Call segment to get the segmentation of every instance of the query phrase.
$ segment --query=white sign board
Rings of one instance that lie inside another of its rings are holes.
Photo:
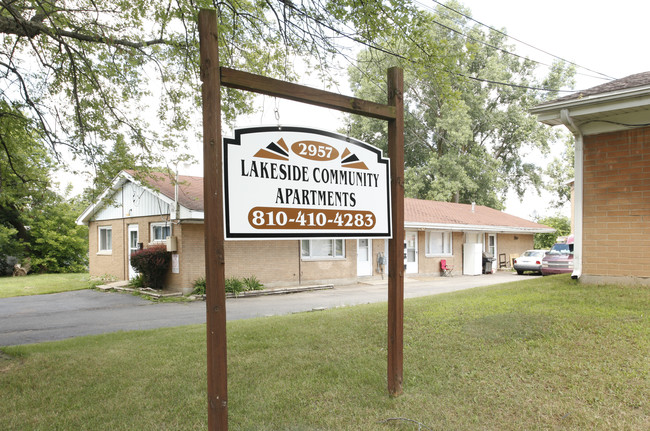
[[[224,169],[225,239],[263,239],[367,237],[391,238],[391,230],[389,161],[377,147],[334,133],[299,127],[247,127],[235,131],[235,138],[224,138]]]

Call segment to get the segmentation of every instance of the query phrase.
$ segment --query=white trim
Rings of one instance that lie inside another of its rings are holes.
[[[303,239],[299,240],[300,252],[301,260],[306,261],[322,261],[345,260],[346,258],[346,243],[345,239],[336,238],[328,239],[321,239],[316,238],[312,239]],[[332,256],[316,256],[312,255],[313,248],[311,243],[315,241],[342,241],[342,255],[338,256],[335,255],[335,251],[336,249],[334,243],[332,243]],[[309,256],[304,256],[303,254],[302,241],[309,241]]]
[[[471,231],[475,232],[496,233],[528,234],[541,233],[551,233],[555,232],[555,229],[549,228],[529,228],[523,227],[501,226],[477,225],[453,224],[434,223],[412,222],[405,222],[405,229],[421,229],[446,230],[460,232],[467,232]]]
[[[449,230],[429,230],[431,229],[425,231],[425,257],[453,257],[453,232]],[[449,253],[430,253],[430,243],[429,238],[432,233],[438,233],[443,235],[443,243],[444,241],[444,235],[448,233],[449,239]]]
[[[119,190],[125,183],[130,182],[142,188],[170,206],[170,216],[175,215],[174,207],[175,203],[173,199],[168,198],[167,196],[144,185],[134,177],[125,171],[121,171],[116,177],[111,184],[99,197],[95,202],[87,207],[84,211],[76,220],[76,224],[81,225],[86,225],[91,221],[91,217],[104,207],[110,200],[113,194]],[[180,205],[181,211],[181,215],[188,215],[188,218],[195,219],[204,219],[204,212],[192,210]]]
[[[155,230],[154,228],[157,227],[169,227],[169,233],[168,237],[173,235],[173,230],[172,223],[170,222],[151,222],[150,225],[149,229],[150,233],[150,244],[158,243],[156,244],[162,243],[166,241],[166,238],[160,239],[156,239],[154,234]]]
[[[104,226],[99,226],[97,231],[98,235],[98,245],[97,243],[98,248],[97,255],[112,255],[112,225],[102,225]],[[110,231],[110,248],[102,248],[102,231]]]
[[[581,130],[574,122],[571,114],[568,109],[564,109],[561,113],[563,124],[575,135],[574,170],[575,175],[574,182],[574,218],[573,222],[574,228],[574,256],[573,261],[574,269],[572,274],[572,278],[580,278],[582,269],[583,220],[583,200],[584,184],[583,180],[584,172],[584,148],[583,135]]]

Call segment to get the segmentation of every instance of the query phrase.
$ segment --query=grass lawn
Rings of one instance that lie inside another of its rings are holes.
[[[54,293],[91,288],[95,286],[97,282],[91,281],[88,273],[74,273],[70,274],[31,274],[21,277],[0,277],[0,298],[19,296]]]
[[[386,394],[386,303],[228,323],[229,417],[231,430],[418,430],[418,423],[392,419],[407,418],[434,430],[650,430],[650,287],[583,286],[564,276],[542,278],[405,301],[404,394],[393,399]],[[25,346],[4,347],[0,356],[0,429],[184,430],[205,429],[207,420],[206,391],[205,325],[146,331],[126,332]]]

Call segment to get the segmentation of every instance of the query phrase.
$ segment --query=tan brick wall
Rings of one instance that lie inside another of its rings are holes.
[[[331,283],[336,280],[338,284],[348,282],[356,282],[357,275],[356,258],[357,240],[345,240],[345,259],[327,260],[301,260],[300,264],[301,272],[301,284],[310,284]]]
[[[111,220],[89,223],[89,272],[91,276],[99,277],[104,276],[111,276],[121,280],[126,279],[124,258],[126,245],[123,219]],[[98,254],[99,246],[99,240],[98,227],[103,227],[110,226],[112,230],[112,250],[110,254]]]
[[[650,127],[584,137],[584,186],[583,209],[583,261],[582,274],[593,280],[593,276],[612,277],[650,277],[650,188]]]
[[[226,277],[247,277],[254,275],[264,284],[271,287],[277,285],[289,285],[298,284],[299,278],[299,269],[300,249],[298,240],[283,240],[279,241],[226,241]]]
[[[440,266],[440,262],[442,259],[446,259],[448,264],[454,268],[452,274],[462,274],[462,255],[464,236],[463,232],[452,232],[452,256],[426,256],[426,231],[420,231],[418,234],[419,260],[419,274],[424,275],[441,275]]]
[[[497,260],[493,263],[498,269],[499,262],[499,258],[498,254],[506,254],[507,268],[512,268],[512,262],[510,258],[511,255],[515,255],[520,256],[523,252],[534,248],[534,235],[530,234],[497,234],[497,256],[494,256]]]

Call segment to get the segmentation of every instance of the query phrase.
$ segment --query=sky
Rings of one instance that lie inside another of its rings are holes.
[[[607,82],[590,76],[599,76],[596,72],[619,79],[634,74],[650,70],[650,57],[645,43],[650,40],[650,26],[647,21],[650,14],[650,3],[633,0],[621,0],[611,3],[582,0],[546,0],[542,2],[526,2],[519,0],[466,0],[460,2],[471,10],[474,19],[497,29],[505,28],[507,34],[535,47],[581,66],[576,77],[576,90],[582,90]],[[546,206],[548,195],[539,196],[529,192],[522,203],[511,195],[506,203],[506,212],[528,219],[532,218],[533,212],[539,215],[551,215],[555,212]],[[515,45],[517,53],[547,64],[552,61],[553,57],[511,40]],[[552,147],[552,154],[559,154],[562,148],[558,143]],[[568,204],[561,213],[570,217],[570,209]],[[431,0],[417,0],[425,3]]]
[[[585,0],[547,0],[543,2],[527,2],[519,0],[463,0],[462,4],[470,9],[473,19],[497,29],[506,31],[509,35],[537,48],[586,68],[578,68],[576,90],[586,89],[607,81],[593,77],[599,72],[618,79],[632,74],[650,70],[650,56],[645,45],[650,39],[650,27],[647,23],[647,18],[650,14],[650,3],[633,0],[621,0],[609,4]],[[345,126],[343,113],[269,97],[260,97],[257,102],[259,107],[264,106],[263,112],[236,119],[235,127],[276,124],[301,125],[335,131]],[[559,211],[548,207],[550,195],[544,192],[541,196],[531,190],[521,202],[514,194],[508,195],[505,212],[527,219],[555,214]],[[555,58],[511,39],[515,53],[549,65]],[[178,167],[181,174],[203,176],[203,169],[201,165]],[[431,0],[414,0],[419,4],[433,8],[437,4]],[[561,144],[557,143],[552,148],[550,158],[561,153]],[[202,154],[200,141],[192,146],[198,155]],[[570,209],[568,205],[559,212],[569,217]],[[339,90],[344,94],[351,94],[343,84]],[[531,154],[530,159],[539,159],[539,155]]]
[[[575,90],[581,90],[605,83],[602,74],[618,79],[633,74],[650,70],[650,55],[644,45],[650,38],[650,27],[647,23],[647,18],[650,14],[650,4],[636,0],[623,0],[608,4],[582,0],[547,0],[543,2],[524,2],[520,0],[467,0],[460,2],[470,9],[473,19],[502,31],[526,44],[510,39],[516,53],[548,65],[558,57],[581,66],[577,70]],[[264,112],[245,118],[238,119],[236,126],[267,124],[285,124],[308,125],[333,131],[344,126],[343,114],[315,107],[266,97]],[[520,200],[513,192],[507,196],[505,212],[528,219],[559,214],[570,216],[570,205],[558,210],[548,206],[552,196],[544,190],[540,196],[532,189]],[[551,153],[545,163],[562,152],[562,148],[559,142],[551,146]],[[437,5],[432,0],[415,0],[419,4],[433,8]],[[529,154],[530,159],[539,160],[540,154]],[[277,106],[279,121],[274,115]]]

